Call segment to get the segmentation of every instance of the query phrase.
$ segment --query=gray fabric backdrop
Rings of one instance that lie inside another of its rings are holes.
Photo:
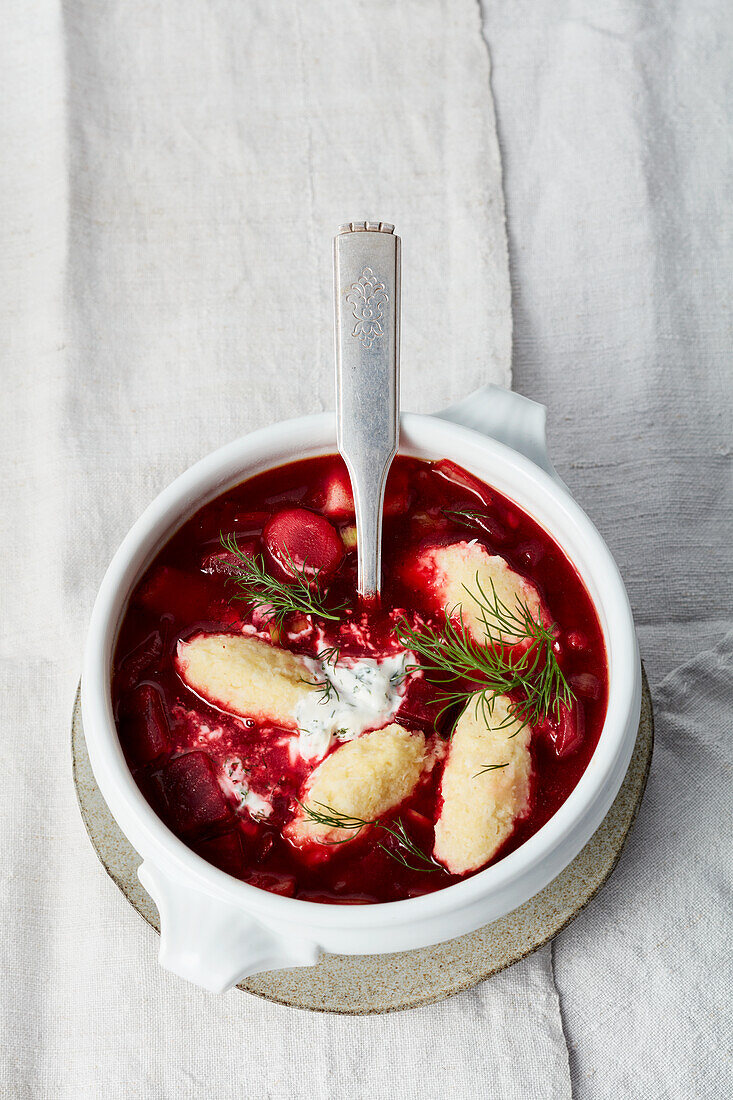
[[[657,744],[649,786],[635,831],[609,888],[554,944],[554,970],[569,1052],[575,1097],[727,1096],[733,1087],[730,1058],[730,937],[732,673],[732,617],[732,409],[733,144],[730,113],[733,106],[733,16],[727,3],[612,2],[484,0],[484,33],[492,55],[492,78],[504,172],[514,312],[514,388],[548,405],[552,456],[561,475],[598,526],[619,562],[631,599],[656,708]]]

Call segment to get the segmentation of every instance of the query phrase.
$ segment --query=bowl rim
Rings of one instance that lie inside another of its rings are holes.
[[[631,607],[615,561],[593,524],[563,485],[519,452],[474,429],[425,414],[401,414],[400,454],[434,452],[434,457],[451,458],[505,494],[547,530],[573,564],[589,592],[603,629],[609,670],[608,705],[598,744],[576,787],[548,822],[513,852],[461,882],[419,897],[359,906],[341,906],[278,896],[231,877],[196,854],[168,828],[144,799],[123,756],[112,713],[110,667],[119,625],[133,586],[153,556],[190,515],[225,490],[257,473],[298,459],[335,452],[335,414],[319,413],[271,424],[220,447],[189,467],[155,497],[124,537],[103,578],[91,616],[82,674],[82,701],[85,734],[94,775],[115,819],[139,854],[170,874],[185,875],[190,884],[268,921],[311,928],[364,930],[381,923],[403,925],[419,919],[438,918],[507,888],[535,870],[578,832],[564,865],[574,857],[598,825],[622,779],[630,752],[628,730],[635,703],[639,661]],[[502,485],[505,476],[520,483],[520,497],[532,491],[548,508],[529,506]],[[568,532],[585,551],[580,560],[567,547]],[[494,462],[497,472],[487,479],[486,467]],[[471,468],[474,455],[482,469]],[[547,882],[560,870],[553,866]]]

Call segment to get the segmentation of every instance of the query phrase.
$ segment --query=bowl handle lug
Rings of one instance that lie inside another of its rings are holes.
[[[315,943],[276,934],[240,908],[172,879],[146,860],[138,869],[138,877],[159,910],[161,929],[159,961],[164,968],[208,991],[218,993],[226,991],[244,978],[264,971],[315,965],[320,955],[320,949]]]
[[[549,458],[546,436],[546,407],[518,394],[495,385],[489,384],[477,390],[459,402],[436,414],[439,418],[450,421],[483,433],[519,452],[550,475],[557,483],[565,487]]]

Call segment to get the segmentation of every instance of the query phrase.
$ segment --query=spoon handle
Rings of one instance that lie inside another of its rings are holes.
[[[342,226],[334,240],[334,273],[338,447],[350,474],[355,504],[358,554],[358,592],[367,600],[378,600],[381,584],[382,511],[387,474],[397,450],[399,430],[400,240],[391,224],[380,222],[354,222]]]

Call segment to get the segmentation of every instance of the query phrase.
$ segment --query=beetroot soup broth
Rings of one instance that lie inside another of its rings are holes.
[[[451,885],[516,849],[551,817],[575,787],[598,742],[606,710],[608,676],[603,638],[597,616],[579,575],[552,538],[516,505],[454,464],[397,457],[391,470],[385,498],[382,607],[365,609],[356,597],[356,536],[349,480],[339,457],[327,456],[292,463],[247,480],[201,508],[161,550],[133,592],[121,626],[114,659],[113,704],[122,748],[141,792],[168,827],[199,855],[236,878],[282,895],[319,902],[360,904],[414,897]]]

